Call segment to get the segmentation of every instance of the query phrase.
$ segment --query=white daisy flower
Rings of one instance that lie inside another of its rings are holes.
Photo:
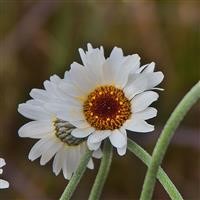
[[[146,120],[155,117],[157,114],[157,109],[148,106],[158,99],[158,94],[152,90],[162,81],[164,76],[162,72],[154,72],[155,63],[151,63],[144,66],[140,67],[140,57],[136,54],[124,56],[121,48],[114,47],[107,60],[104,56],[104,52],[103,47],[94,49],[89,43],[88,45],[88,49],[85,53],[83,49],[79,49],[80,56],[84,65],[76,63],[77,62],[72,63],[70,71],[66,72],[64,78],[59,85],[60,88],[65,96],[65,100],[57,102],[46,104],[46,108],[54,110],[59,118],[60,119],[68,121],[76,127],[71,133],[74,137],[81,138],[87,138],[87,142],[89,149],[94,150],[98,149],[104,139],[108,138],[113,146],[116,147],[119,155],[123,155],[126,153],[127,145],[127,135],[126,130],[137,132],[149,132],[154,130],[154,126],[147,123]]]
[[[77,168],[79,164],[81,158],[84,154],[87,148],[86,139],[82,138],[76,138],[70,134],[76,128],[68,122],[60,119],[56,117],[55,113],[44,108],[44,104],[51,101],[56,101],[57,97],[61,98],[64,97],[60,93],[57,87],[58,83],[62,80],[57,76],[55,75],[50,77],[50,81],[45,81],[44,86],[45,90],[41,89],[32,89],[30,95],[33,99],[19,105],[18,112],[27,118],[33,120],[20,128],[18,132],[20,137],[27,137],[36,139],[40,139],[32,148],[29,154],[28,158],[32,161],[40,157],[40,164],[44,165],[54,157],[53,164],[53,171],[57,176],[62,169],[65,178],[70,179],[73,173]],[[101,150],[99,149],[93,153],[93,157],[100,158],[101,156]],[[91,158],[88,164],[88,168],[93,169],[94,165]]]
[[[7,181],[0,179],[0,189],[4,189],[9,187],[9,183]],[[0,158],[0,174],[4,173],[3,172],[3,168],[2,170],[1,168],[6,165],[6,163],[4,159],[2,158]]]

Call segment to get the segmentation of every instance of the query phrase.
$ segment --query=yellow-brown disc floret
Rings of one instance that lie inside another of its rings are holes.
[[[120,89],[113,86],[102,86],[97,88],[92,92],[90,93],[87,99],[84,103],[83,110],[85,116],[88,123],[97,130],[112,130],[120,128],[124,123],[131,115],[131,102],[125,97],[124,92]]]

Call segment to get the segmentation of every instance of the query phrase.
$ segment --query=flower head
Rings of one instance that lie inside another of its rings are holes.
[[[104,51],[102,47],[94,49],[89,43],[88,45],[88,49],[85,53],[82,48],[79,51],[83,64],[72,63],[70,71],[67,71],[63,80],[59,84],[59,88],[66,97],[58,102],[50,103],[44,105],[49,109],[53,109],[59,118],[63,120],[69,121],[72,125],[76,127],[71,134],[77,138],[87,138],[87,142],[89,149],[94,150],[98,149],[104,139],[108,138],[113,146],[117,148],[118,153],[123,156],[126,152],[127,144],[127,135],[126,130],[137,132],[149,132],[154,130],[154,126],[147,123],[146,120],[155,117],[157,114],[157,109],[148,106],[158,99],[158,94],[152,90],[162,81],[164,76],[162,72],[154,72],[155,63],[151,63],[140,67],[140,57],[136,54],[125,56],[124,57],[122,49],[115,47],[108,58],[104,58]]]
[[[59,90],[57,86],[62,80],[57,76],[55,75],[50,77],[50,81],[44,81],[44,89],[31,89],[30,96],[34,99],[29,100],[25,103],[19,105],[18,110],[22,115],[34,121],[32,121],[26,124],[19,129],[19,137],[27,137],[36,139],[40,139],[32,148],[30,152],[28,158],[32,161],[40,157],[40,164],[44,165],[54,157],[53,164],[53,171],[57,176],[62,169],[65,178],[70,179],[73,173],[79,165],[80,159],[85,152],[87,148],[86,139],[76,138],[70,134],[76,128],[72,124],[65,120],[58,118],[54,112],[55,111],[50,111],[44,107],[44,104],[50,102],[57,102],[61,99],[65,97]],[[99,149],[93,153],[93,157],[101,158],[101,150]],[[93,162],[91,158],[88,164],[88,168],[93,169]]]
[[[0,179],[0,189],[4,189],[9,187],[9,183],[7,181]],[[4,159],[2,158],[0,158],[0,174],[4,173],[3,172],[3,168],[2,170],[1,168],[6,165],[6,163]]]

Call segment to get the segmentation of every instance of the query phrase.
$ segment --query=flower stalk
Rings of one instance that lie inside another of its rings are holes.
[[[175,186],[164,171],[160,166],[158,172],[157,177],[158,179],[168,194],[172,200],[183,200],[182,196],[181,195]],[[130,139],[128,139],[128,147],[129,151],[136,155],[139,159],[149,167],[151,162],[151,156],[141,147],[133,141]]]
[[[140,200],[150,200],[152,197],[155,184],[156,178],[159,168],[160,165],[163,159],[170,141],[173,136],[176,129],[186,114],[189,110],[197,101],[200,97],[200,82],[198,82],[185,96],[178,105],[173,112],[167,122],[157,142],[153,151],[151,164],[150,165],[147,171],[143,186],[142,192],[140,198]]]
[[[108,140],[106,140],[104,144],[103,155],[103,157],[101,161],[100,167],[98,172],[93,186],[89,197],[89,200],[96,200],[100,199],[100,196],[102,192],[103,187],[107,178],[110,168],[112,160],[113,150],[112,146]]]
[[[70,199],[72,196],[75,190],[83,175],[87,167],[87,165],[92,155],[92,151],[91,151],[88,149],[87,148],[85,155],[83,156],[77,169],[70,180],[61,197],[60,200],[70,200]]]

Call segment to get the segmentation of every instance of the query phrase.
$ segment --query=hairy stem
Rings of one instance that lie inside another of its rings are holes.
[[[173,112],[167,122],[155,146],[152,156],[152,160],[150,165],[147,171],[143,186],[142,192],[140,198],[140,200],[150,200],[152,197],[156,179],[159,167],[163,159],[168,146],[172,137],[173,136],[176,129],[186,114],[189,110],[197,101],[200,97],[200,82],[198,82],[185,96],[178,105]]]
[[[87,165],[92,155],[92,152],[91,151],[87,149],[87,150],[84,156],[83,156],[77,169],[70,180],[61,197],[60,200],[70,200],[70,199],[72,196],[75,190],[83,175],[87,167]]]
[[[100,167],[98,172],[93,186],[89,197],[89,200],[96,200],[100,199],[101,193],[109,172],[112,160],[112,155],[113,153],[112,146],[109,141],[110,140],[106,140],[104,144],[103,155],[103,157],[101,161]]]
[[[183,200],[182,196],[181,195],[175,186],[164,171],[160,166],[158,172],[157,177],[158,179],[163,186],[166,191],[172,200]],[[128,139],[128,149],[134,154],[149,167],[149,166],[151,162],[151,156],[141,147],[133,141],[130,139]]]

